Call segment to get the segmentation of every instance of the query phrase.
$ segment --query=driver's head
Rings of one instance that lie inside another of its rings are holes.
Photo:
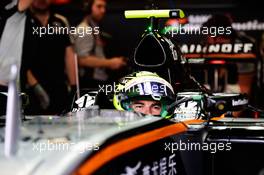
[[[164,79],[160,77],[155,73],[144,71],[136,72],[129,75],[121,79],[117,85],[115,91],[113,102],[116,109],[121,110],[133,111],[141,113],[147,115],[152,115],[159,116],[166,110],[167,106],[174,102],[175,98],[175,94],[171,85]]]

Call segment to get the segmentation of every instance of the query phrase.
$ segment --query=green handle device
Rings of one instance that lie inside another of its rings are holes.
[[[184,12],[180,9],[171,9],[169,10],[129,10],[125,11],[125,18],[128,19],[146,18],[152,18],[150,17],[159,18],[184,18],[185,16]]]
[[[184,12],[180,9],[169,9],[165,10],[126,10],[124,14],[126,19],[143,19],[145,18],[150,19],[149,26],[148,26],[146,31],[151,32],[157,29],[157,20],[160,18],[184,18],[185,16]]]

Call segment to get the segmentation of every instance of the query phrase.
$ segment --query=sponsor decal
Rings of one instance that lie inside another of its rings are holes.
[[[237,100],[232,100],[232,105],[235,106],[245,105],[248,104],[248,100],[246,99],[241,99]]]
[[[95,101],[96,94],[87,94],[89,93],[85,94],[78,99],[74,102],[74,107],[72,108],[72,112],[76,112],[85,110],[85,109],[94,105]]]
[[[171,154],[171,155],[167,157],[163,157],[158,160],[156,160],[149,164],[143,164],[142,161],[138,161],[136,165],[132,166],[126,166],[123,174],[122,172],[121,175],[139,175],[137,174],[146,175],[176,175],[177,173],[176,165],[177,165],[176,161],[175,160],[175,154]]]

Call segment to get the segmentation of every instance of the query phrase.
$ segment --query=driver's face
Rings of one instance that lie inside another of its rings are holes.
[[[139,100],[135,100],[137,101],[133,101],[131,106],[132,108],[135,112],[139,112],[147,115],[159,115],[161,114],[162,106],[161,108],[161,103],[158,101]]]

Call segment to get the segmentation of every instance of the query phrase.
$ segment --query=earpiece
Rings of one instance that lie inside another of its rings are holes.
[[[95,0],[85,0],[84,3],[84,12],[89,15],[92,13],[92,5],[93,5]]]

